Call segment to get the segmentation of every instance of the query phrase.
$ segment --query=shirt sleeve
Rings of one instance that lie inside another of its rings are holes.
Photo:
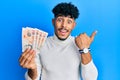
[[[92,60],[87,64],[85,65],[81,63],[81,67],[82,79],[85,80],[97,80],[98,73],[97,69]]]
[[[39,55],[39,53],[38,53],[35,58],[35,59],[37,66],[37,73],[38,75],[36,79],[34,80],[40,80],[41,73],[41,69],[42,69],[41,63]],[[28,71],[26,71],[25,76],[25,80],[33,80],[29,77],[28,72]]]

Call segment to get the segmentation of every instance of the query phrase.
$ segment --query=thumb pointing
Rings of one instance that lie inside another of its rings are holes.
[[[90,37],[91,39],[91,43],[93,41],[95,36],[98,31],[96,31],[98,30],[94,31]]]

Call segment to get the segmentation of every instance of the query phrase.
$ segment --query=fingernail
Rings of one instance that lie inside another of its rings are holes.
[[[28,48],[25,50],[29,51],[31,49]]]
[[[95,32],[98,33],[97,29]]]

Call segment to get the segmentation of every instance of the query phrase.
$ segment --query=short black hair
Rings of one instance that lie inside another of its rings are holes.
[[[66,16],[70,16],[70,17],[75,19],[78,18],[79,14],[79,11],[77,7],[72,4],[70,3],[72,2],[68,3],[65,2],[63,3],[64,2],[60,3],[54,7],[52,11],[55,17],[59,16],[60,15]]]

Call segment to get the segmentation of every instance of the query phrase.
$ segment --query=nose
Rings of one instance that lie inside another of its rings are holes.
[[[62,27],[65,28],[66,28],[67,25],[65,20],[64,22],[63,20]]]

